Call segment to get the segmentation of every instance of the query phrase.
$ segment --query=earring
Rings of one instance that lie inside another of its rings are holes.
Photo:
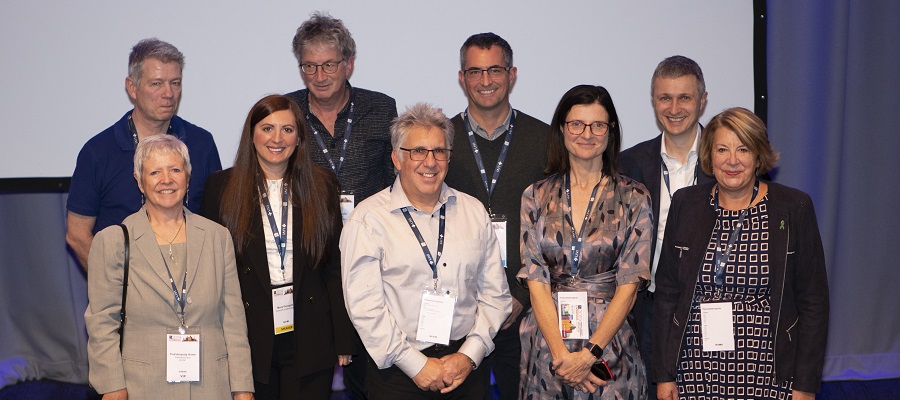
[[[189,187],[186,191],[183,202],[185,207],[187,207],[189,202]]]

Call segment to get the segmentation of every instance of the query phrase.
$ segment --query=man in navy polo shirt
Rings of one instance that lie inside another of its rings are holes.
[[[66,239],[83,267],[87,269],[87,257],[94,235],[105,227],[119,223],[127,216],[139,210],[144,202],[133,174],[133,158],[137,141],[156,134],[172,134],[187,144],[192,168],[186,206],[195,213],[200,207],[206,176],[221,169],[221,162],[212,135],[207,131],[176,116],[182,92],[183,54],[171,44],[154,38],[141,40],[134,46],[129,56],[129,71],[125,81],[125,88],[134,108],[113,125],[90,139],[79,153],[71,182],[67,205],[67,228]]]

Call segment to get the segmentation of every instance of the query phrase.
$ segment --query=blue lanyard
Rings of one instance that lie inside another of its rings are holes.
[[[173,292],[175,300],[180,307],[181,311],[180,315],[181,319],[181,327],[185,328],[185,317],[186,295],[187,267],[185,264],[185,272],[183,278],[181,295],[179,295],[177,287],[174,282],[174,280],[164,254],[160,251],[164,262]],[[170,255],[171,253],[171,243],[170,245]]]
[[[732,231],[725,251],[723,252],[720,246],[721,235],[719,235],[717,228],[714,234],[716,238],[715,251],[715,284],[720,287],[724,284],[724,272],[726,264],[738,236],[739,236],[743,226],[743,223],[758,193],[759,187],[758,178],[754,185],[753,192],[750,203],[747,208],[742,211],[736,224]],[[718,194],[718,185],[716,185],[714,197],[714,207],[717,211],[719,207]]]
[[[263,183],[263,179],[257,179],[262,203],[265,207],[266,213],[281,260],[281,269],[283,277],[285,272],[285,266],[284,262],[286,254],[287,232],[287,223],[289,200],[289,186],[286,179],[282,181],[282,201],[281,224],[280,235],[278,227],[274,218],[273,210],[269,200],[268,189]]]
[[[670,200],[672,200],[673,194],[671,190],[670,183],[669,172],[667,166],[663,160],[660,160],[664,180]],[[699,161],[695,164],[694,173],[693,184],[696,184],[698,176],[699,166]]]
[[[506,137],[495,167],[490,184],[487,178],[486,169],[475,139],[475,134],[470,124],[467,109],[463,114],[462,118],[466,127],[468,139],[472,148],[474,157],[484,185],[488,194],[487,199],[488,207],[488,212],[490,213],[491,196],[498,179],[512,139],[513,131],[516,115],[515,110],[512,110]]]
[[[307,123],[311,130],[318,146],[324,155],[329,164],[330,167],[337,177],[339,174],[346,156],[352,130],[354,111],[354,102],[351,100],[347,121],[342,148],[338,163],[336,166],[327,147],[322,136],[314,126],[311,121],[309,115],[311,111],[306,114]]]
[[[437,264],[442,254],[444,242],[445,224],[446,203],[441,206],[440,210],[438,239],[437,258],[433,257],[420,231],[408,210],[408,207],[400,208],[409,225],[417,239],[423,251],[426,260],[433,272],[433,277],[435,289],[437,289],[437,281],[438,277],[437,270]]]
[[[602,174],[601,179],[593,189],[585,214],[583,222],[580,231],[576,234],[573,221],[571,217],[572,207],[570,178],[568,172],[565,176],[565,193],[568,207],[570,211],[565,216],[569,223],[572,237],[571,248],[571,276],[577,276],[578,270],[578,265],[583,244],[583,235],[590,216],[591,214],[598,190],[602,182]]]

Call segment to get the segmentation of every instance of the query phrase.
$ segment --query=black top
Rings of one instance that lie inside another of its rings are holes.
[[[507,219],[507,263],[506,274],[512,296],[528,309],[530,302],[529,292],[515,277],[522,266],[520,255],[520,218],[522,193],[530,184],[547,177],[543,172],[546,160],[548,125],[520,111],[515,111],[516,115],[512,141],[490,202],[491,210],[494,214],[503,214]],[[477,198],[483,205],[488,206],[488,194],[478,169],[461,114],[458,114],[451,119],[454,129],[454,139],[453,150],[445,183],[449,186]],[[491,141],[476,134],[475,139],[483,160],[488,179],[492,177],[504,141],[502,137]]]
[[[354,102],[354,112],[351,136],[344,163],[337,176],[342,191],[353,191],[356,204],[393,183],[395,175],[391,157],[390,125],[397,116],[396,103],[394,99],[382,93],[352,87],[348,84],[351,94],[349,101],[338,114],[334,128],[334,136],[330,135],[320,120],[313,114],[309,114],[308,90],[304,89],[286,94],[297,102],[303,112],[307,114],[312,125],[320,134],[336,164],[342,150],[350,104]],[[328,161],[310,131],[310,135],[306,140],[312,159],[315,163],[331,171]]]

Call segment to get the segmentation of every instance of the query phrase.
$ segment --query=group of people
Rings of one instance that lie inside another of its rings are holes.
[[[777,160],[761,120],[744,108],[729,108],[700,126],[708,92],[699,65],[678,55],[662,60],[651,79],[651,96],[661,135],[621,152],[622,126],[610,93],[602,86],[578,85],[563,94],[549,125],[511,107],[509,96],[518,76],[509,42],[491,32],[472,35],[461,45],[459,79],[469,106],[451,118],[427,102],[415,104],[399,114],[390,96],[351,86],[356,46],[341,20],[316,12],[297,29],[292,45],[306,89],[259,99],[247,115],[233,167],[223,171],[211,134],[177,116],[185,57],[171,44],[155,39],[142,40],[132,49],[125,89],[135,108],[87,143],[79,154],[69,194],[67,242],[87,270],[89,302],[86,312],[90,384],[106,399],[148,398],[329,399],[335,364],[343,366],[345,385],[356,399],[489,399],[492,375],[502,399],[813,399],[821,379],[828,315],[828,292],[822,246],[811,201],[806,194],[764,179]]]

